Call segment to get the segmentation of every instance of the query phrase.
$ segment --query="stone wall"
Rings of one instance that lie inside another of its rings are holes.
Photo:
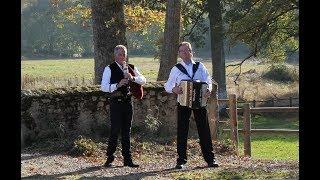
[[[99,137],[108,135],[110,127],[109,114],[109,104],[108,100],[109,94],[101,91],[99,86],[94,86],[90,87],[84,87],[62,88],[47,90],[21,90],[21,133],[22,145],[26,145],[38,139],[45,138],[51,138],[56,137],[63,138],[69,136],[80,135],[97,136]],[[142,132],[151,132],[154,134],[165,133],[174,135],[176,131],[176,96],[165,92],[163,86],[165,82],[156,82],[152,83],[147,83],[144,87],[144,96],[142,100],[138,100],[134,99],[133,103],[134,107],[134,112],[132,130],[137,133]],[[195,127],[195,124],[191,122],[191,126]]]

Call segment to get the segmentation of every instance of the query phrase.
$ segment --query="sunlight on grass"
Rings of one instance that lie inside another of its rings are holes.
[[[290,134],[291,135],[271,134],[252,134],[251,141],[251,150],[252,158],[262,159],[275,160],[299,160],[299,136]],[[243,139],[242,135],[239,134],[239,144],[240,154],[243,154]]]
[[[251,154],[253,158],[261,159],[276,160],[299,160],[299,134],[267,133],[251,133]],[[277,117],[268,115],[268,116],[257,115],[252,117],[251,124],[251,129],[295,129],[295,130],[299,129],[299,116],[286,117],[282,115]],[[230,131],[220,133],[219,139],[230,143]],[[244,155],[243,138],[243,133],[239,133],[239,151],[240,155]],[[242,116],[239,116],[238,128],[241,129],[243,128],[243,123]],[[220,127],[223,129],[231,128],[228,125],[224,124]]]
[[[93,59],[63,59],[59,60],[29,60],[21,61],[21,67],[22,89],[30,89],[72,86],[79,85],[84,85],[84,86],[93,84],[94,74],[94,63]],[[299,93],[299,82],[285,83],[280,83],[266,80],[261,78],[261,74],[269,67],[269,64],[259,64],[258,61],[247,61],[242,66],[242,74],[238,80],[238,86],[232,81],[234,81],[239,70],[231,67],[226,68],[226,84],[228,93],[235,93],[239,99],[254,100],[264,100],[270,97],[278,96],[276,97],[289,96],[298,97]],[[154,59],[153,57],[130,57],[129,62],[135,65],[146,78],[148,82],[154,82],[157,78],[159,67],[159,61]],[[202,61],[208,69],[209,74],[212,74],[212,61],[205,59]],[[227,62],[226,65],[236,62]],[[295,68],[299,68],[297,66],[290,65]]]

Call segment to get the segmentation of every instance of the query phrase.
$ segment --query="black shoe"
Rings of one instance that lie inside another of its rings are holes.
[[[183,164],[177,164],[175,167],[175,169],[182,169],[186,166]]]
[[[208,163],[208,167],[219,167],[219,164],[217,162],[213,161],[213,162]]]
[[[124,162],[124,166],[133,167],[139,167],[139,165],[137,164],[132,163],[134,162]]]
[[[103,166],[106,167],[112,167],[113,165],[111,160],[107,160]]]
[[[111,163],[105,162],[106,163],[102,166],[107,167],[112,167],[114,165],[110,162]]]

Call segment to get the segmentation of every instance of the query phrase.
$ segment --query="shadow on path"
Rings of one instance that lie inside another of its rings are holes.
[[[114,179],[118,180],[123,179],[140,179],[144,177],[151,176],[155,176],[161,174],[167,174],[173,172],[183,172],[192,170],[208,168],[206,167],[198,167],[200,166],[193,168],[188,168],[177,170],[179,169],[171,168],[166,169],[151,171],[130,173],[125,175],[121,175],[109,177],[100,177],[96,176],[84,177],[79,178],[81,179]],[[115,166],[108,168],[106,168],[102,166],[93,166],[85,169],[83,169],[76,171],[50,175],[44,175],[38,174],[20,178],[23,179],[56,179],[63,176],[74,175],[79,175],[90,172],[97,171],[104,169],[106,170],[107,169],[123,167],[124,166]]]

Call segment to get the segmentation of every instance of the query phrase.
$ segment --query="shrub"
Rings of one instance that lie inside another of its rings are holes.
[[[149,113],[146,117],[145,122],[145,124],[148,130],[153,131],[151,132],[158,130],[158,129],[161,124],[162,123],[158,120],[159,119],[154,117],[150,114]]]
[[[80,136],[74,141],[74,145],[70,153],[73,155],[78,156],[82,156],[80,155],[87,156],[91,156],[98,153],[96,152],[100,151],[99,150],[98,146],[93,140]]]
[[[296,69],[294,68],[292,68],[284,64],[274,64],[270,66],[267,72],[265,72],[262,76],[263,78],[272,80],[282,82],[291,82],[298,81],[299,79],[299,75]]]

